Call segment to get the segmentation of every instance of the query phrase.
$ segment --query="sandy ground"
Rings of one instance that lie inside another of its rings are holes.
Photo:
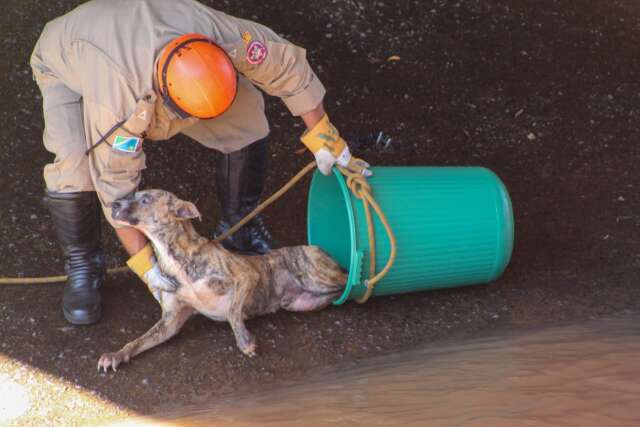
[[[311,371],[416,347],[495,331],[581,320],[640,310],[640,289],[637,285],[640,256],[636,235],[640,224],[638,186],[640,90],[637,48],[640,43],[640,6],[634,1],[589,0],[574,2],[546,0],[402,1],[262,2],[245,0],[214,3],[229,13],[262,22],[308,49],[309,59],[329,90],[326,106],[340,130],[360,138],[352,144],[355,152],[376,165],[481,165],[493,169],[509,187],[516,215],[516,244],[513,261],[503,277],[492,285],[374,299],[363,306],[352,303],[313,314],[280,313],[248,322],[258,338],[260,357],[250,361],[237,351],[229,326],[197,317],[190,321],[177,338],[137,359],[114,374],[97,374],[95,367],[99,353],[115,350],[150,327],[160,313],[152,298],[131,275],[109,277],[104,288],[104,319],[96,326],[80,328],[66,325],[60,309],[61,285],[5,286],[0,289],[0,388],[30,402],[13,422],[38,424],[42,413],[61,423],[81,423],[134,412],[143,414],[165,406],[307,377]],[[4,276],[60,274],[63,265],[47,213],[42,204],[42,167],[53,158],[42,146],[41,99],[28,69],[29,54],[45,22],[73,8],[79,1],[5,0],[0,18],[0,40],[5,54],[0,61],[0,124],[0,274]],[[146,144],[148,163],[142,188],[164,188],[195,202],[204,216],[198,231],[211,237],[217,214],[213,180],[213,152],[180,136],[169,142]],[[267,181],[271,193],[312,158],[296,152],[302,124],[290,117],[278,100],[269,100],[268,111],[272,126],[272,164]],[[304,243],[306,187],[303,183],[265,214],[273,233],[285,244]],[[126,258],[105,222],[104,239],[109,265],[120,265]],[[394,138],[386,150],[364,136],[382,130]],[[65,388],[82,390],[77,402],[64,406]]]

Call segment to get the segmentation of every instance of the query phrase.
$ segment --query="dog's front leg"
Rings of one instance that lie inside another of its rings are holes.
[[[127,344],[120,350],[114,353],[106,353],[101,356],[98,363],[98,370],[102,369],[106,372],[111,367],[115,372],[119,364],[128,362],[133,357],[173,337],[182,327],[188,318],[194,313],[194,309],[187,306],[175,304],[170,304],[174,307],[167,309],[167,304],[164,305],[161,319],[150,329],[143,335]]]

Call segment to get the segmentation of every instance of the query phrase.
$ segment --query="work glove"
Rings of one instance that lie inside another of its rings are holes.
[[[366,177],[371,176],[372,172],[368,168],[371,166],[363,160],[352,156],[346,143],[340,136],[334,125],[330,121],[326,113],[321,120],[311,129],[309,129],[301,136],[301,142],[314,154],[318,168],[322,174],[329,175],[333,166],[337,164],[352,172],[360,174]]]
[[[171,280],[166,277],[161,271],[158,264],[151,244],[147,244],[144,248],[130,258],[127,262],[128,267],[143,281],[154,294],[159,291],[171,292],[172,293],[177,290],[177,285]]]

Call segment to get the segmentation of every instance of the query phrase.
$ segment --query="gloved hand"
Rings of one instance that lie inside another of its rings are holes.
[[[177,284],[164,276],[159,267],[152,248],[151,244],[147,244],[144,248],[130,258],[127,262],[127,264],[132,271],[149,287],[152,292],[156,291],[175,292],[177,289]]]
[[[371,166],[363,160],[352,156],[346,143],[340,136],[336,128],[329,120],[328,115],[325,114],[321,120],[311,129],[305,131],[301,138],[302,143],[314,154],[318,168],[323,175],[329,175],[335,163],[353,172],[361,174],[366,177],[371,176],[372,172],[368,168]]]

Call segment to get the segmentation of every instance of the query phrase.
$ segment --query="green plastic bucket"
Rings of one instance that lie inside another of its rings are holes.
[[[389,272],[375,287],[373,296],[397,294],[442,288],[488,283],[498,278],[506,268],[512,253],[514,234],[513,212],[507,190],[498,177],[488,169],[479,167],[373,167],[374,174],[369,180],[374,196],[387,218],[396,237],[397,251],[395,263]],[[335,304],[341,304],[350,299],[356,299],[364,294],[370,259],[367,225],[362,201],[353,196],[340,172],[334,169],[333,175],[325,176],[316,171],[312,179],[309,192],[307,221],[308,243],[322,248],[350,273],[345,291]],[[376,242],[376,273],[387,263],[390,251],[389,240],[382,224],[372,210]]]

